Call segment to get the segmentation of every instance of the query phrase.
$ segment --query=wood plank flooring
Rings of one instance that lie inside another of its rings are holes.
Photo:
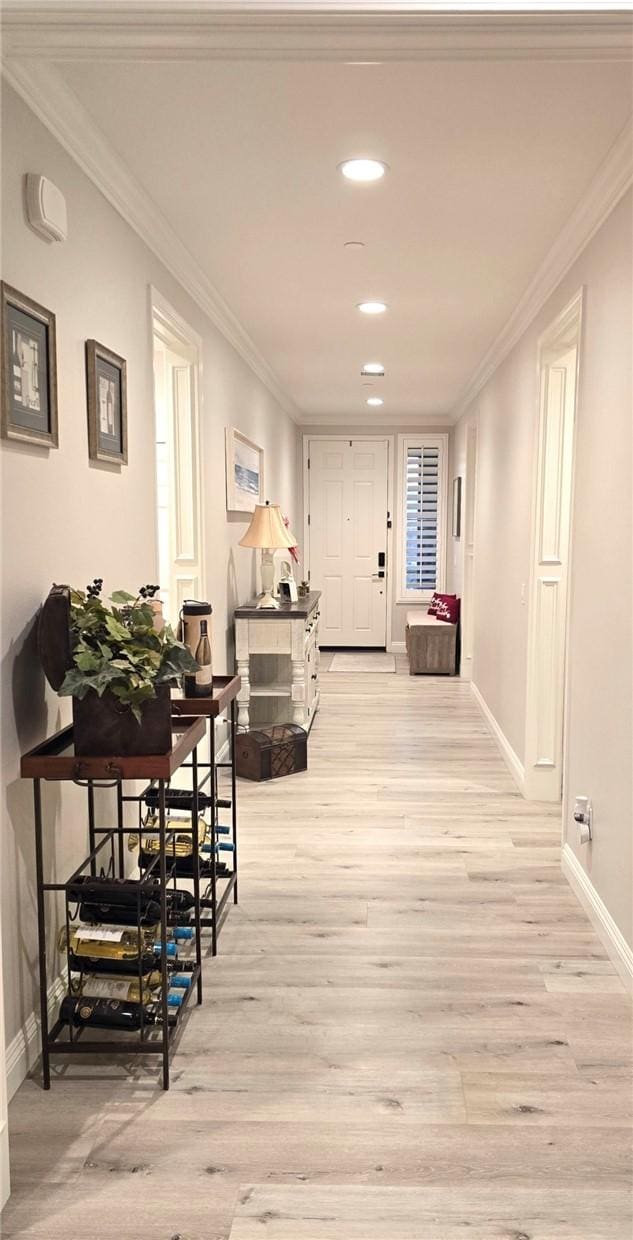
[[[173,1068],[173,1089],[165,1096],[148,1065],[73,1065],[56,1075],[49,1095],[25,1081],[10,1108],[13,1195],[4,1215],[2,1236],[80,1240],[465,1240],[631,1240],[631,1012],[623,987],[559,869],[560,820],[557,808],[528,804],[519,796],[464,682],[410,677],[399,658],[397,675],[325,675],[321,709],[309,742],[309,772],[267,785],[240,783],[241,903],[224,927],[219,960],[206,963],[204,1006],[192,1011]]]

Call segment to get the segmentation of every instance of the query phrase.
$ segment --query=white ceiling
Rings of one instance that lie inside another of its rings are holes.
[[[631,114],[631,68],[627,63],[523,60],[453,61],[361,65],[328,62],[180,61],[151,62],[79,60],[57,64],[58,70],[111,144],[158,205],[244,327],[307,422],[339,416],[342,421],[364,417],[366,396],[378,393],[386,400],[374,422],[449,414]],[[336,165],[356,153],[385,159],[392,169],[383,183],[363,187],[343,182]],[[382,360],[388,372],[372,391],[361,386],[360,367],[367,360]],[[354,305],[368,297],[386,299],[391,310],[379,319],[366,320]],[[346,240],[363,240],[364,250],[345,252]]]

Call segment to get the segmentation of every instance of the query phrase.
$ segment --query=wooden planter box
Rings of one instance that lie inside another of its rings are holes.
[[[93,692],[88,693],[83,699],[73,698],[74,747],[76,755],[87,756],[127,755],[132,756],[168,753],[172,748],[171,704],[169,685],[161,685],[157,690],[157,697],[145,703],[142,709],[142,720],[140,724],[130,709],[122,705],[112,694],[105,692],[101,698]]]

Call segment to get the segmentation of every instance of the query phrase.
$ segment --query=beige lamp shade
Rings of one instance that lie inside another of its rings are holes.
[[[248,529],[238,544],[245,547],[266,549],[289,548],[296,545],[296,539],[286,528],[281,517],[279,504],[268,504],[262,505],[257,505],[254,512]]]

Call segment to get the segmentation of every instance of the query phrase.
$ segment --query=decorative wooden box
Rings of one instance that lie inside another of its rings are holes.
[[[290,724],[281,724],[236,735],[236,773],[240,777],[256,781],[268,780],[307,770],[307,733],[300,725]]]

